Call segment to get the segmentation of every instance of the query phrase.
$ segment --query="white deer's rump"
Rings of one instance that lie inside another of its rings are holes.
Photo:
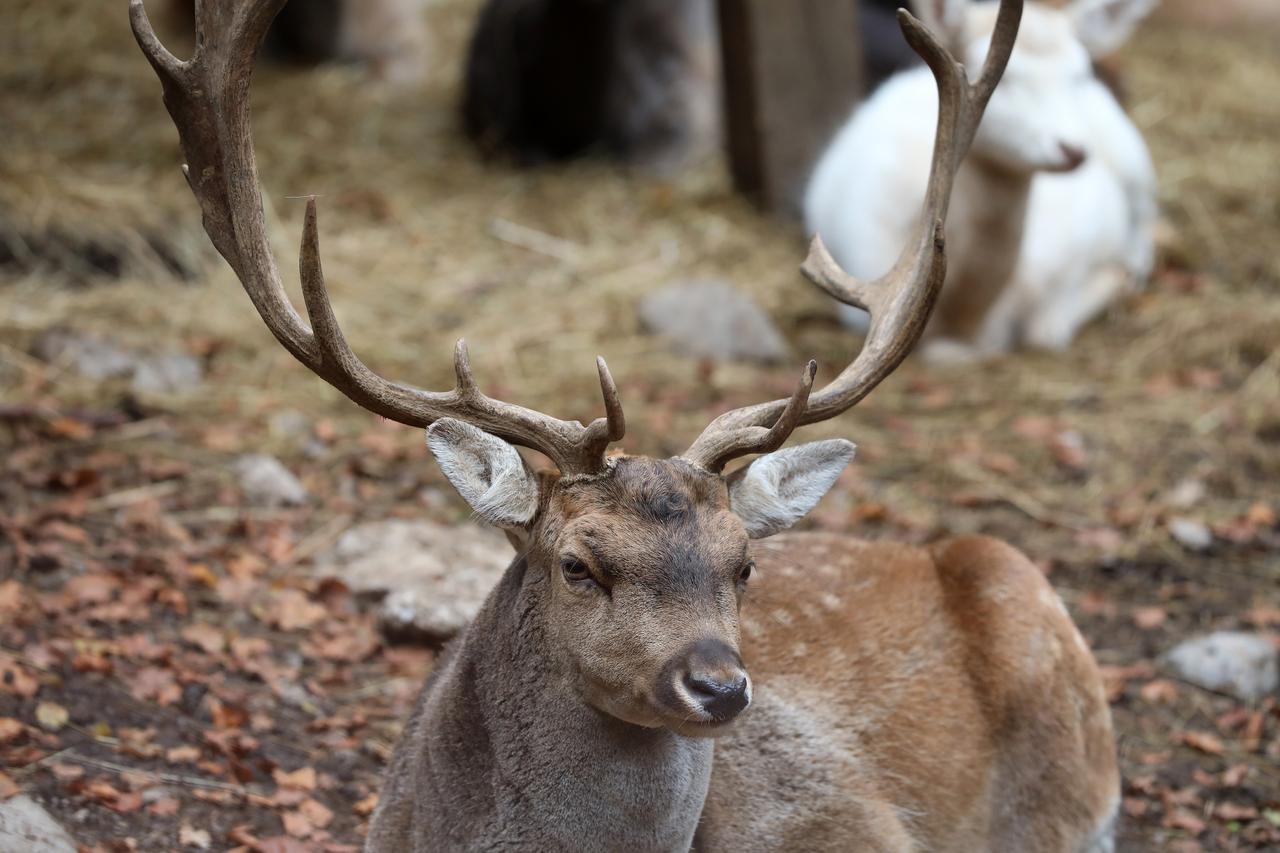
[[[1127,289],[1140,287],[1151,271],[1156,213],[1154,168],[1142,137],[1106,87],[1090,73],[1088,47],[1093,43],[1111,50],[1152,3],[1147,0],[1080,0],[1063,12],[1029,3],[1020,37],[1003,82],[994,95],[971,152],[958,176],[947,228],[949,273],[926,353],[950,360],[1007,352],[1021,345],[1058,350],[1068,345],[1079,329]],[[856,276],[872,280],[891,268],[924,193],[936,99],[927,70],[916,68],[894,75],[861,106],[837,135],[815,169],[805,202],[808,231],[821,235],[839,264]],[[971,55],[985,52],[991,4],[946,0],[957,38]],[[842,305],[842,317],[852,328],[865,329],[864,313]],[[1125,7],[1108,30],[1096,17]]]

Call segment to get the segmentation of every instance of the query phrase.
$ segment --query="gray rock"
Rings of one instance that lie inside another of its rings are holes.
[[[1275,690],[1280,682],[1276,647],[1271,638],[1260,634],[1223,631],[1185,641],[1177,646],[1165,656],[1165,661],[1181,678],[1207,689],[1227,693],[1249,702],[1257,701]]]
[[[235,464],[234,469],[239,479],[240,487],[250,502],[259,506],[274,507],[306,504],[308,497],[307,491],[300,481],[275,457],[264,454],[251,454],[240,457]]]
[[[26,795],[19,795],[0,803],[0,853],[76,853],[76,844],[70,836],[49,814],[45,809]]]
[[[187,393],[197,387],[203,379],[203,369],[199,361],[189,354],[178,352],[169,352],[146,356],[138,360],[132,379],[132,388],[136,393],[169,395]]]
[[[646,329],[669,340],[678,352],[695,357],[726,361],[777,362],[787,357],[788,349],[784,338],[768,315],[752,298],[726,282],[715,280],[677,282],[648,295],[640,305],[640,318]]]
[[[130,378],[135,393],[152,394],[174,394],[188,392],[202,381],[203,371],[200,361],[189,354],[177,351],[150,354],[133,351],[101,336],[64,329],[53,329],[40,336],[34,346],[34,355],[48,362],[67,365],[72,371],[86,378],[99,381],[118,378]]]
[[[1213,544],[1213,534],[1209,527],[1202,521],[1185,517],[1174,517],[1167,521],[1166,526],[1173,539],[1188,550],[1199,551],[1207,549]]]
[[[311,428],[311,421],[306,415],[296,409],[285,409],[273,412],[268,421],[268,428],[273,437],[291,439],[305,437]]]
[[[472,619],[513,558],[511,546],[501,534],[475,524],[449,526],[423,521],[390,520],[359,525],[345,532],[330,550],[317,558],[316,569],[322,576],[338,578],[358,595],[383,599],[379,614],[380,627],[391,638],[436,641],[455,635]]]
[[[36,340],[33,351],[37,357],[47,362],[65,364],[74,372],[89,379],[99,380],[131,376],[136,369],[137,359],[135,354],[111,341],[95,335],[78,333],[67,329],[53,329],[44,333]]]

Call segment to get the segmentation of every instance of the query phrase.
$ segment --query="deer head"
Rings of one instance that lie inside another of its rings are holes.
[[[750,703],[750,680],[738,655],[738,606],[752,570],[749,541],[786,529],[807,513],[828,490],[855,453],[852,443],[836,439],[780,449],[796,427],[836,416],[853,406],[894,369],[918,340],[946,271],[942,233],[953,178],[1009,55],[1021,10],[1020,0],[1003,0],[985,67],[971,86],[962,68],[915,18],[899,12],[905,36],[937,76],[941,106],[924,216],[895,268],[879,281],[864,284],[842,272],[816,238],[803,272],[835,297],[866,309],[873,316],[867,341],[855,360],[819,391],[812,388],[818,365],[808,362],[792,397],[735,410],[717,417],[681,456],[668,460],[606,456],[607,446],[623,437],[626,428],[617,390],[603,359],[596,362],[606,415],[585,426],[490,398],[477,389],[463,342],[454,349],[455,389],[427,391],[381,378],[354,356],[334,318],[321,273],[315,200],[307,204],[300,263],[307,324],[286,297],[268,242],[249,126],[248,93],[254,55],[283,0],[245,0],[196,3],[197,49],[190,61],[179,61],[158,42],[139,0],[130,0],[133,31],[164,85],[165,101],[180,133],[189,184],[201,204],[209,237],[236,273],[271,333],[304,365],[368,410],[412,426],[427,427],[427,443],[446,476],[481,518],[505,530],[522,553],[532,609],[518,616],[541,625],[553,670],[575,684],[588,703],[623,721],[693,734],[712,734]],[[534,448],[554,461],[557,472],[535,474],[515,448]],[[724,476],[727,462],[754,454],[752,463]]]
[[[1092,62],[1111,53],[1128,38],[1136,24],[1154,8],[1159,0],[1071,0],[1065,3],[1028,2],[1016,45],[1000,86],[991,100],[974,143],[974,155],[1016,173],[1069,171],[1079,166],[1088,155],[1090,93],[1086,87],[1094,80]],[[989,47],[997,15],[996,3],[985,0],[916,0],[913,5],[925,23],[944,36],[952,50],[976,68]]]

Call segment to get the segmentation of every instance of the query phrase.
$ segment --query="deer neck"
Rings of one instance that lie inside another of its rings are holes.
[[[649,729],[622,722],[585,704],[569,673],[556,671],[542,618],[546,578],[518,559],[508,570],[438,677],[428,686],[423,718],[414,725],[422,734],[429,789],[418,794],[430,800],[420,825],[434,832],[447,827],[449,840],[470,849],[513,843],[525,849],[565,849],[688,850],[709,785],[712,757],[712,742],[681,737],[665,729]]]
[[[1033,174],[1011,170],[973,151],[957,172],[956,190],[953,196],[951,222],[948,228],[948,258],[947,285],[942,291],[931,332],[964,340],[976,339],[990,310],[1012,278],[1021,251]]]

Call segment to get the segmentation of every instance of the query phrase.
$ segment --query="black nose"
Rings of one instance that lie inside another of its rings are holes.
[[[739,669],[727,673],[691,672],[684,677],[684,684],[689,693],[705,712],[718,721],[727,721],[742,711],[749,704],[749,691],[746,673]]]
[[[1083,164],[1087,158],[1087,152],[1081,147],[1066,143],[1059,143],[1061,151],[1066,161],[1065,171],[1071,171]]]

